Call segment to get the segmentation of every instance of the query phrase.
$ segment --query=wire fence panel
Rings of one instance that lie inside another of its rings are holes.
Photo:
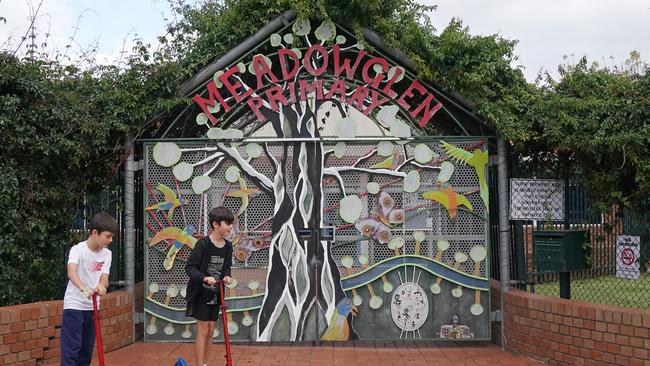
[[[515,284],[531,292],[551,296],[561,296],[562,282],[560,272],[570,273],[570,299],[633,308],[650,309],[650,266],[648,217],[612,208],[607,212],[590,212],[588,194],[580,183],[570,183],[558,194],[538,194],[537,202],[527,202],[531,206],[542,207],[546,210],[536,219],[511,221],[513,269],[512,273]],[[583,231],[588,239],[584,242],[543,241],[548,235],[556,237],[575,231]],[[530,200],[529,193],[511,190],[511,201]],[[552,217],[551,212],[563,211],[562,218]]]

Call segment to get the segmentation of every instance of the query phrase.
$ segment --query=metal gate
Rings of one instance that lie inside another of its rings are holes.
[[[231,339],[245,341],[280,341],[400,339],[490,339],[487,218],[487,144],[481,138],[411,138],[407,139],[227,139],[207,141],[153,141],[145,144],[145,222],[146,262],[145,340],[164,341],[194,340],[194,320],[185,316],[185,263],[194,241],[188,238],[207,235],[207,211],[222,204],[233,211],[238,219],[231,239],[235,245],[232,274],[237,283],[227,290],[228,318]],[[218,324],[214,336],[221,339]]]

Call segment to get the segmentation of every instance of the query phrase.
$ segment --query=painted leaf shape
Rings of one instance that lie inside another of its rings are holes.
[[[347,41],[346,37],[342,35],[338,35],[336,38],[336,43],[340,45],[345,44],[346,40]]]
[[[236,166],[231,166],[227,168],[225,173],[225,177],[228,182],[233,183],[238,182],[238,181],[240,177],[240,169]]]
[[[425,240],[425,235],[424,231],[418,230],[412,233],[413,236],[416,241],[421,242]]]
[[[395,82],[399,82],[400,81],[404,78],[405,72],[404,68],[400,66],[394,66],[390,68],[387,75],[388,80],[391,80],[397,71],[398,70],[400,70],[400,74],[396,77]]]
[[[440,166],[441,168],[439,174],[438,172],[437,181],[440,183],[444,183],[448,181],[450,179],[454,172],[455,168],[453,164],[447,161],[443,161]]]
[[[474,262],[478,262],[482,261],[486,258],[487,252],[484,246],[480,245],[476,246],[474,246],[470,251],[470,257]]]
[[[470,310],[471,314],[475,316],[481,315],[484,311],[483,305],[476,303],[472,305],[471,304]]]
[[[367,192],[371,194],[376,194],[379,192],[380,188],[379,184],[376,182],[369,182],[367,185]]]
[[[358,219],[361,213],[363,208],[361,199],[356,195],[350,195],[343,198],[340,202],[340,207],[339,212],[342,219],[346,222],[351,223],[355,223]]]
[[[208,118],[205,113],[198,113],[196,117],[196,123],[199,125],[203,125],[207,123],[208,119]]]
[[[377,115],[377,120],[386,127],[391,127],[396,121],[396,115],[399,109],[399,107],[395,105],[391,105],[387,106],[382,106],[379,111]]]
[[[414,152],[414,157],[417,162],[422,164],[429,163],[432,159],[434,155],[432,150],[427,145],[423,144],[419,144],[415,147]]]
[[[315,30],[314,34],[318,40],[324,41],[327,40],[333,39],[336,35],[336,29],[334,24],[332,21],[326,20]]]
[[[392,155],[394,151],[394,146],[391,142],[387,141],[380,141],[377,146],[377,151],[378,155],[382,156],[387,157]]]
[[[372,296],[369,302],[369,306],[371,309],[376,310],[380,308],[383,304],[383,300],[381,297],[374,295],[376,296]]]
[[[345,155],[346,149],[347,148],[346,143],[341,141],[336,144],[334,148],[334,155],[338,158],[340,159],[341,158]]]
[[[214,73],[213,80],[217,88],[221,88],[223,85],[222,81],[219,78],[224,74],[224,70],[220,70]]]
[[[396,249],[402,248],[405,244],[405,242],[404,238],[400,236],[396,236],[390,240],[388,244],[388,248],[393,250]]]
[[[206,134],[209,139],[216,140],[220,140],[224,138],[224,133],[223,129],[216,127],[218,128],[210,128]]]
[[[288,44],[292,44],[294,42],[294,38],[293,34],[289,33],[288,33],[283,36],[283,38],[284,42]]]
[[[354,261],[352,257],[348,255],[341,257],[341,264],[346,268],[352,268]]]
[[[358,260],[360,264],[365,265],[367,264],[369,259],[367,254],[364,253],[364,254],[359,255]]]
[[[221,108],[219,103],[215,103],[213,106],[207,105],[207,108],[210,113],[214,114],[219,112]]]
[[[390,131],[393,136],[400,138],[407,138],[411,137],[411,129],[409,125],[400,121],[395,121],[390,127]]]
[[[293,24],[292,28],[292,32],[299,36],[304,36],[308,35],[311,30],[310,20],[306,19],[299,19]]]
[[[153,157],[155,162],[159,165],[165,167],[169,167],[174,165],[180,160],[182,153],[179,146],[175,143],[171,142],[159,142],[154,145],[153,151]]]
[[[463,263],[467,261],[469,259],[468,255],[462,252],[456,252],[454,256],[455,261],[459,263]]]
[[[173,167],[173,173],[177,180],[181,182],[187,181],[192,176],[193,172],[193,166],[190,164],[185,162],[181,162]]]
[[[438,240],[436,244],[438,250],[442,252],[447,250],[450,246],[450,243],[446,240]]]
[[[256,158],[260,157],[263,151],[262,146],[256,143],[251,143],[246,145],[245,150],[247,154],[250,158]]]
[[[403,190],[406,192],[411,193],[415,192],[419,189],[420,185],[420,175],[418,171],[417,170],[413,170],[408,172],[403,182]]]
[[[195,194],[199,195],[210,189],[212,185],[212,180],[210,177],[206,176],[197,176],[192,179],[192,188]]]
[[[243,137],[243,131],[236,129],[227,129],[225,130],[224,131],[224,139],[242,139]]]
[[[279,34],[275,33],[270,36],[270,42],[272,47],[277,47],[281,44],[282,38]]]

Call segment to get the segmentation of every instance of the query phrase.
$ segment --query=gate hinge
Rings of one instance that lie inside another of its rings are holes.
[[[502,314],[501,310],[494,310],[496,311],[491,311],[490,316],[491,321],[501,322],[502,320]]]

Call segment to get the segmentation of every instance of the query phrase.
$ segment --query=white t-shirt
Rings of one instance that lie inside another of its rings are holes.
[[[110,270],[112,256],[109,249],[103,248],[98,252],[91,251],[85,241],[79,243],[71,248],[69,254],[68,264],[73,263],[77,264],[77,272],[82,284],[92,289],[98,285],[102,274],[109,274]],[[92,299],[84,297],[82,292],[69,279],[64,297],[64,309],[89,310],[93,310]],[[98,307],[99,305],[99,296],[98,299]]]

